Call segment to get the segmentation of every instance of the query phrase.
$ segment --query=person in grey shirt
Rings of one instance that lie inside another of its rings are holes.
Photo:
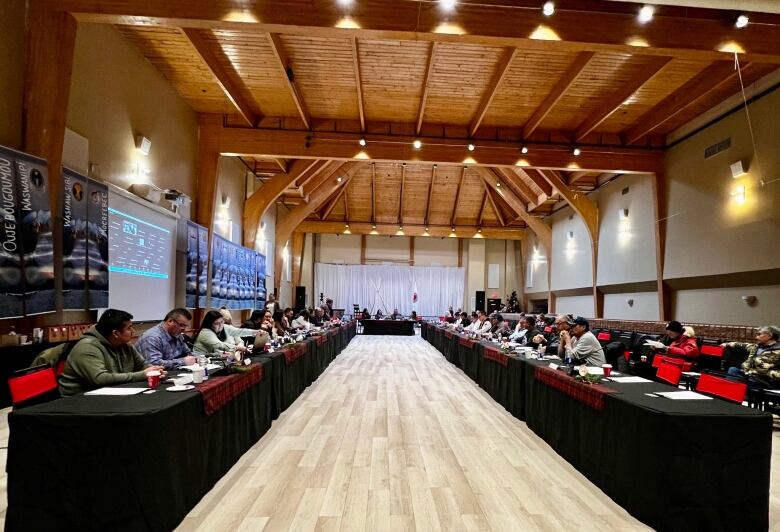
[[[572,358],[577,362],[583,362],[589,365],[600,366],[606,363],[604,352],[602,347],[598,340],[589,330],[589,322],[583,317],[577,316],[572,319],[570,323],[571,329],[560,333],[561,343],[564,349],[565,356]]]

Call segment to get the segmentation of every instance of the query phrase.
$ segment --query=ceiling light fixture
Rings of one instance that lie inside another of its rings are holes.
[[[338,183],[342,182],[342,177],[337,177],[337,182],[340,182]]]
[[[372,229],[376,230],[377,228],[376,224],[372,224]]]
[[[641,23],[646,23],[652,20],[654,15],[654,10],[655,10],[654,6],[650,5],[644,5],[639,12],[638,18]]]
[[[352,5],[354,0],[336,0],[337,4],[343,7],[348,7]]]
[[[553,15],[555,11],[555,6],[553,2],[551,1],[547,1],[543,6],[542,11],[544,15],[549,17]]]
[[[481,234],[482,233],[482,229],[483,228],[479,227],[477,232]]]
[[[738,16],[735,23],[736,28],[740,29],[745,28],[749,23],[749,17],[743,14]]]
[[[422,145],[422,143],[419,139],[415,139],[413,142],[413,145],[414,149],[418,150],[421,149]]]
[[[526,154],[527,154],[529,150],[527,146],[523,146],[521,149],[521,153]]]
[[[574,156],[579,156],[581,154],[581,150],[579,148],[575,147],[572,152]]]
[[[475,149],[475,145],[471,143],[467,146],[468,151],[473,152]]]
[[[367,143],[365,138],[363,137],[361,137],[359,141],[359,145],[363,147],[365,147]]]
[[[454,10],[457,3],[457,0],[439,0],[439,3],[442,9],[449,12]]]
[[[347,223],[345,223],[345,228],[348,229],[349,229],[349,224]]]
[[[501,183],[499,182],[497,182],[496,185],[497,188],[500,188],[501,187]]]
[[[429,228],[427,227],[425,227],[425,232],[428,232],[429,230]]]
[[[399,230],[402,231],[403,231],[403,226],[401,225],[399,225]]]

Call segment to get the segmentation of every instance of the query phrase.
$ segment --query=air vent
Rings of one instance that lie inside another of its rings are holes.
[[[707,159],[712,157],[719,153],[723,152],[731,147],[731,138],[729,137],[717,143],[707,147],[704,152],[704,158]]]
[[[622,189],[621,194],[622,195],[627,195],[629,193],[630,187],[626,187]]]

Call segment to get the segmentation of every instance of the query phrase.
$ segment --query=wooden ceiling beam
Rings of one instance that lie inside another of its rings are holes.
[[[288,173],[288,166],[286,161],[282,159],[278,158],[274,158],[276,159],[273,159],[274,163],[281,169],[282,173]]]
[[[371,223],[361,222],[350,222],[349,234],[402,236],[427,237],[439,238],[443,237],[458,238],[481,238],[515,240],[521,240],[526,234],[524,229],[515,227],[511,228],[487,227],[468,225],[455,226],[455,230],[453,234],[451,226],[426,226],[418,224],[408,224],[403,226],[403,231],[400,231],[398,225],[382,223],[376,224],[375,230]],[[343,222],[305,220],[297,226],[296,231],[304,233],[325,234],[342,234],[346,232]]]
[[[279,67],[288,89],[302,121],[307,129],[311,129],[311,120],[307,108],[294,80],[294,72],[290,66],[290,62],[278,33],[267,33],[268,41],[276,58]]]
[[[580,141],[594,130],[616,111],[643,86],[657,75],[674,58],[670,57],[659,56],[650,58],[644,67],[641,74],[632,76],[629,81],[621,85],[616,92],[607,99],[604,104],[584,120],[575,133],[575,141]]]
[[[399,203],[397,220],[400,225],[403,226],[403,199],[405,183],[405,177],[406,165],[404,162],[402,165],[401,175],[402,179],[399,197]]]
[[[482,226],[483,222],[485,208],[487,204],[488,200],[486,187],[484,190],[482,199],[480,203],[480,209],[477,220],[478,220],[478,226]]]
[[[343,161],[330,161],[312,179],[308,180],[302,188],[302,196],[307,203],[312,194],[327,181],[333,177],[339,172],[344,163]]]
[[[723,83],[730,81],[738,74],[732,59],[712,63],[683,85],[656,105],[644,115],[638,119],[636,124],[625,131],[623,135],[626,144],[631,144],[646,136]],[[742,64],[742,71],[747,70],[752,64]]]
[[[520,177],[512,168],[501,167],[496,169],[500,176],[502,177],[527,205],[537,204],[539,201],[539,195],[534,193],[534,192]]]
[[[371,223],[376,223],[376,171],[375,164],[372,163],[371,168],[372,173],[371,190],[372,196],[371,219]]]
[[[532,181],[536,187],[540,189],[541,193],[544,197],[539,197],[538,202],[540,203],[544,201],[548,198],[553,195],[553,188],[547,180],[534,168],[523,169],[522,167],[515,170],[518,174],[523,175]]]
[[[331,132],[313,132],[294,130],[226,127],[220,115],[210,115],[210,120],[199,128],[209,148],[224,155],[258,155],[288,159],[323,159],[387,162],[407,161],[463,166],[465,157],[463,140],[438,137],[422,137],[423,146],[418,151],[412,148],[413,137],[398,135],[384,135]],[[657,149],[583,146],[581,156],[573,156],[570,144],[551,144],[535,145],[529,154],[519,155],[516,142],[480,141],[480,150],[470,155],[469,165],[484,166],[507,166],[547,168],[568,171],[582,170],[629,173],[646,173],[662,169],[664,152]],[[367,138],[368,146],[361,149],[358,142],[361,137]]]
[[[262,113],[256,112],[254,103],[248,100],[244,95],[250,92],[244,87],[240,76],[235,70],[230,59],[226,56],[220,47],[215,47],[209,42],[208,35],[209,30],[204,30],[192,28],[185,28],[181,30],[203,61],[228,99],[249,126],[254,127],[262,117]]]
[[[416,129],[416,134],[419,135],[422,127],[427,99],[428,97],[429,83],[435,59],[437,47],[437,42],[431,42],[426,71],[423,83],[421,99],[418,114]]]
[[[469,135],[473,137],[480,126],[489,107],[495,96],[500,85],[507,73],[515,56],[518,52],[517,48],[510,48],[505,50],[497,66],[488,88],[483,95],[476,113],[469,127]]]
[[[427,201],[426,208],[426,212],[424,222],[426,226],[429,224],[430,215],[430,211],[436,174],[437,168],[437,164],[433,164],[431,172],[431,179]]]
[[[595,56],[595,52],[589,51],[585,51],[579,53],[571,64],[556,83],[546,97],[523,127],[522,138],[529,138],[562,97],[569,88],[573,84]]]
[[[579,180],[586,176],[590,172],[582,171],[575,171],[577,172],[572,172],[568,175],[567,182],[569,186],[575,185]]]
[[[483,185],[485,188],[486,194],[490,204],[495,214],[497,219],[502,227],[505,227],[507,225],[502,213],[498,206],[496,201],[491,192],[491,190],[483,180]]]
[[[325,220],[331,213],[334,208],[338,202],[344,195],[346,191],[346,187],[343,187],[329,200],[326,206],[320,214],[320,219]]]
[[[546,225],[542,220],[530,214],[521,200],[517,198],[511,190],[507,186],[498,187],[497,184],[501,182],[500,176],[496,175],[491,169],[480,167],[473,168],[490,190],[502,198],[522,219],[526,224],[537,236],[549,255],[552,250],[552,231],[551,227]]]
[[[366,127],[363,92],[362,87],[362,81],[359,57],[359,53],[357,37],[353,36],[350,40],[351,44],[356,85],[359,115],[361,126],[361,131],[365,131]]]
[[[40,0],[49,9],[72,12],[79,21],[124,24],[233,29],[245,32],[273,32],[310,37],[341,38],[352,36],[375,39],[469,43],[490,46],[516,47],[529,50],[596,51],[653,55],[669,55],[700,60],[724,59],[731,55],[727,50],[737,47],[745,51],[743,59],[780,63],[780,34],[777,30],[779,15],[751,13],[751,22],[761,20],[765,24],[752,24],[744,31],[724,22],[724,11],[663,6],[651,24],[637,25],[635,8],[616,2],[573,1],[556,9],[555,17],[546,17],[540,12],[538,0],[507,3],[506,8],[496,4],[489,8],[480,2],[463,3],[448,18],[449,25],[458,30],[458,35],[440,31],[442,16],[437,2],[417,2],[377,1],[356,13],[353,20],[360,27],[344,28],[344,10],[331,0],[296,2],[292,10],[287,0],[244,0],[238,8],[234,0],[212,0],[208,2],[194,2],[187,0],[153,0],[132,2],[127,0]],[[534,38],[540,26],[559,39],[544,40]]]
[[[349,200],[348,189],[348,184],[343,188],[344,192],[344,196],[343,194],[345,209],[345,223],[349,224],[349,205],[348,198]]]
[[[467,168],[468,167],[464,165],[461,172],[461,177],[457,188],[454,202],[452,210],[450,225],[454,227],[456,219],[458,205],[460,200],[460,194],[462,190]]]
[[[593,243],[598,242],[599,217],[598,208],[594,201],[589,198],[586,194],[575,191],[569,188],[566,184],[563,177],[559,172],[550,170],[540,170],[539,172],[561,195],[564,199],[584,221],[590,235]]]

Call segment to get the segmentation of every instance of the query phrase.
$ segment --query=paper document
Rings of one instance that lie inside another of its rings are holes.
[[[673,392],[655,392],[660,396],[675,400],[709,400],[713,398],[691,391],[675,391]]]
[[[215,364],[209,363],[206,368],[210,371],[218,369],[221,369],[222,366]],[[196,364],[192,364],[194,365],[183,366],[182,365],[180,369],[186,369],[192,371],[197,368],[198,368],[202,367]]]
[[[652,381],[641,377],[633,376],[629,376],[625,377],[610,377],[610,381],[618,383],[647,383]]]
[[[644,345],[656,348],[660,348],[659,349],[664,347],[663,343],[659,341],[650,340],[646,340]]]
[[[682,375],[689,376],[698,376],[702,375],[698,372],[695,372],[692,371],[688,372],[682,372]]]
[[[148,390],[148,388],[134,388],[120,387],[116,388],[112,387],[105,387],[83,393],[84,395],[97,396],[123,396],[139,394]]]

